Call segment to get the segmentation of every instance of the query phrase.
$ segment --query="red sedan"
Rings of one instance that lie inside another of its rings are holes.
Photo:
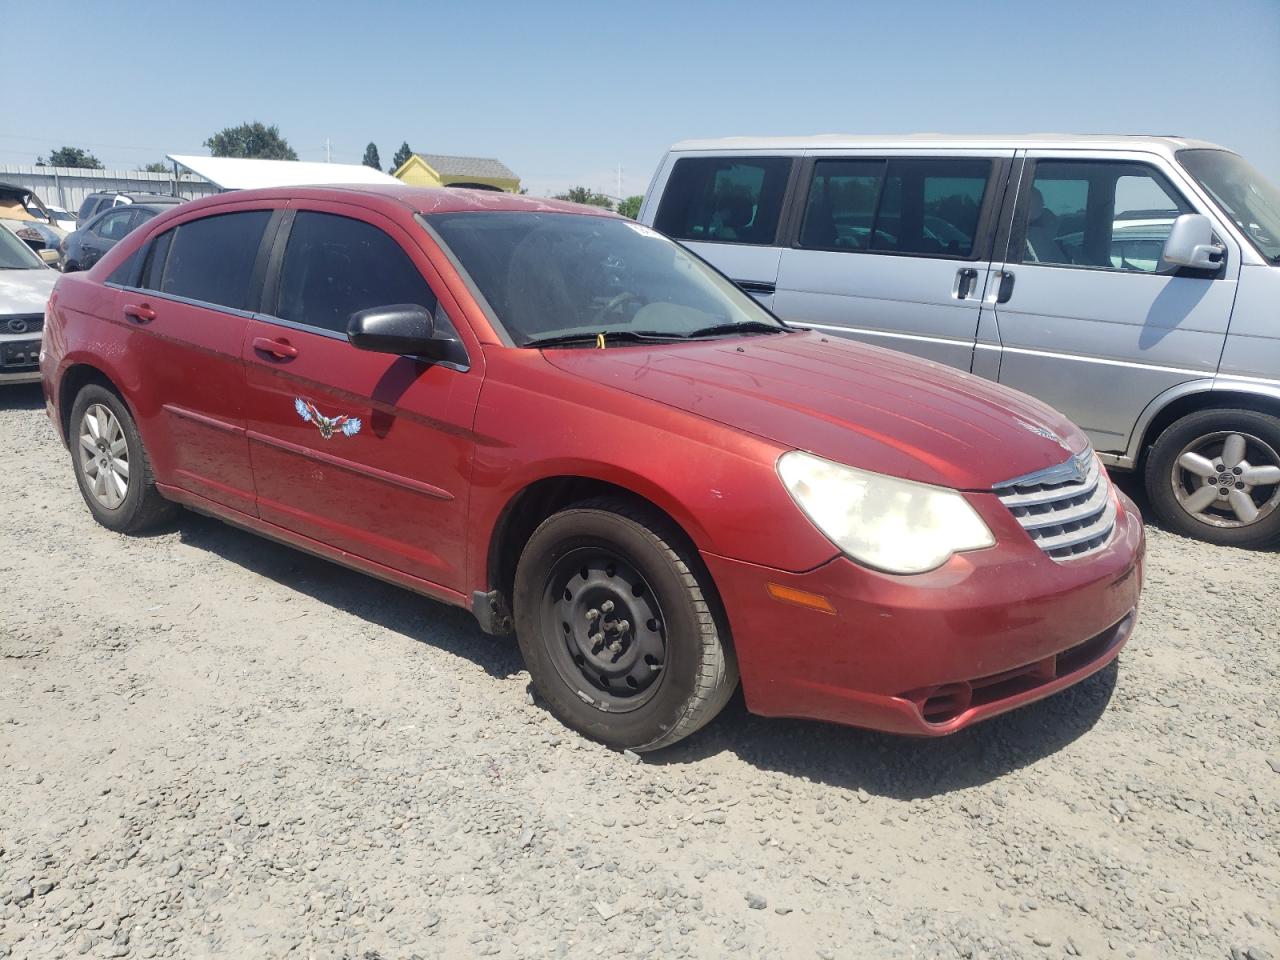
[[[911,734],[939,735],[1063,689],[1110,663],[1134,629],[1144,539],[1138,511],[1109,481],[1082,432],[1034,399],[945,367],[783,324],[696,256],[648,229],[598,209],[479,191],[326,187],[229,193],[176,207],[129,235],[87,273],[62,276],[49,303],[41,365],[49,414],[67,444],[87,507],[105,527],[130,534],[162,521],[180,504],[474,612],[486,632],[515,633],[533,679],[552,711],[574,729],[618,747],[653,750],[688,735],[712,719],[741,680],[748,708],[765,715],[812,717]]]

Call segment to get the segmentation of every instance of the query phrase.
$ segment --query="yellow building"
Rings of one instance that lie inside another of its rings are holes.
[[[409,185],[434,187],[449,186],[494,190],[517,193],[520,187],[519,177],[501,162],[491,158],[484,158],[413,153],[404,164],[394,171],[393,176]]]

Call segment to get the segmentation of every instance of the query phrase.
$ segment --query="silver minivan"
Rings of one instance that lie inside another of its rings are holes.
[[[1241,157],[1211,143],[1168,137],[1034,135],[1013,137],[905,136],[694,140],[674,145],[660,165],[645,198],[639,220],[686,244],[788,321],[919,355],[1018,388],[1059,408],[1084,428],[1105,463],[1117,469],[1142,469],[1153,509],[1168,527],[1219,544],[1258,546],[1280,541],[1280,192]]]

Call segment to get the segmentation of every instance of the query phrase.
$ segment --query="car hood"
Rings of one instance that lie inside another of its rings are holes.
[[[969,490],[985,490],[1009,480],[1060,463],[1089,446],[1083,433],[1059,412],[1023,394],[933,362],[837,337],[807,332],[701,342],[586,349],[549,349],[542,352],[548,362],[567,373],[626,391],[834,461],[916,481]]]
[[[59,276],[58,272],[50,269],[0,269],[0,317],[17,314],[43,313],[52,290]]]

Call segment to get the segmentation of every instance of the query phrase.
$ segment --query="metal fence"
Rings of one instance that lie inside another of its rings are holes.
[[[0,164],[0,180],[30,188],[46,204],[59,206],[74,214],[86,196],[95,192],[150,192],[172,194],[191,199],[219,192],[219,187],[188,172],[176,178],[172,173],[156,173],[128,170],[89,169],[11,164]]]

